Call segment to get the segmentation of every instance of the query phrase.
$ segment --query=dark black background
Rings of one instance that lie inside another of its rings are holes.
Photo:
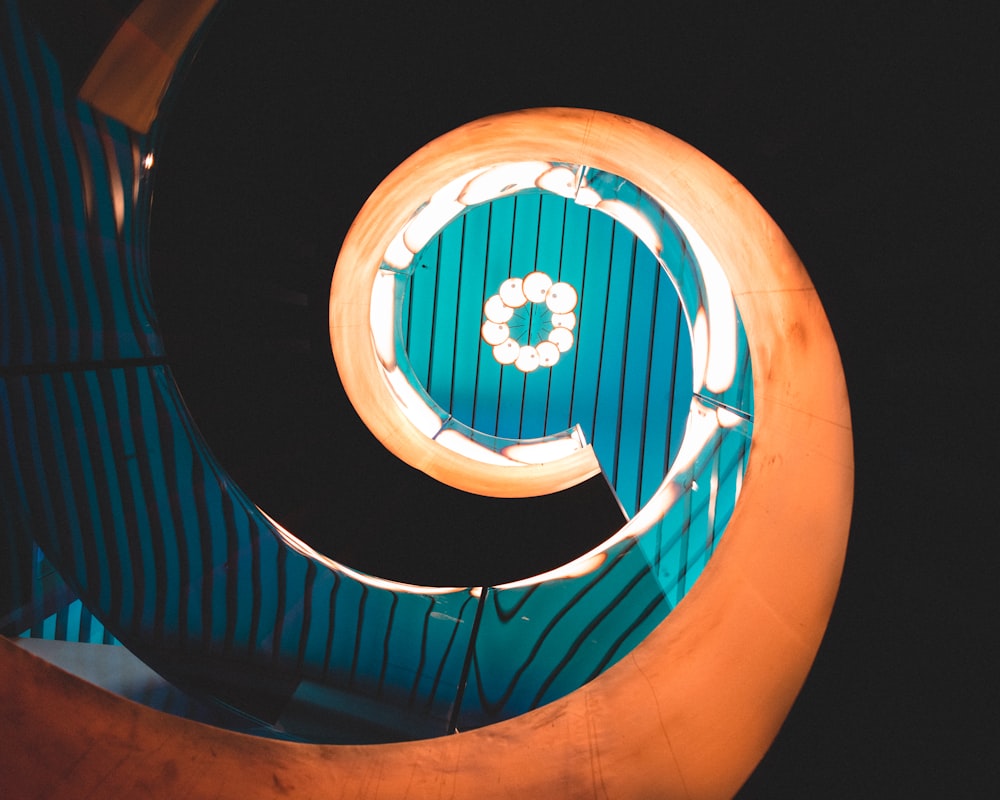
[[[424,484],[401,479],[353,417],[333,375],[326,331],[326,295],[339,244],[366,196],[400,161],[434,137],[480,116],[525,107],[560,105],[596,108],[648,121],[693,144],[737,177],[775,218],[809,269],[840,345],[852,402],[856,455],[856,500],[841,592],[816,664],[778,739],[739,796],[746,798],[988,797],[998,792],[997,676],[987,662],[997,639],[995,585],[997,510],[995,280],[997,257],[997,26],[965,5],[801,4],[793,10],[757,3],[628,3],[365,4],[354,7],[316,1],[224,5],[174,96],[160,132],[152,229],[158,305],[178,381],[206,437],[251,497],[298,532],[337,518],[336,530],[365,531],[330,542],[331,555],[387,575],[422,569],[432,578],[462,570],[465,557],[522,575],[586,548],[580,540],[496,546],[476,532],[503,510],[452,497],[453,542],[406,548],[442,526],[429,517]],[[339,496],[333,480],[345,472],[328,453],[360,460],[350,473],[359,486],[390,477],[391,507],[421,510],[421,524],[385,522],[385,490]],[[560,506],[589,508],[590,496]]]

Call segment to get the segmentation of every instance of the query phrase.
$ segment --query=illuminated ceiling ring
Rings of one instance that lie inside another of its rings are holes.
[[[402,314],[418,255],[453,222],[474,207],[527,192],[555,195],[612,220],[646,248],[669,276],[688,321],[695,395],[688,423],[703,415],[719,416],[717,429],[732,427],[723,418],[732,409],[749,421],[751,413],[743,387],[749,384],[749,356],[739,326],[732,290],[718,259],[693,225],[679,210],[620,173],[593,163],[541,158],[525,150],[521,158],[508,160],[484,153],[480,164],[462,163],[443,155],[427,158],[427,146],[393,173],[406,169],[410,177],[405,186],[423,194],[406,195],[389,177],[378,187],[360,213],[343,246],[331,288],[331,342],[344,387],[358,414],[381,443],[406,463],[457,489],[499,497],[537,496],[565,489],[601,473],[595,452],[576,426],[541,440],[505,440],[474,428],[438,404],[415,376],[402,334]],[[544,299],[554,324],[539,353],[536,343],[525,346],[509,334],[510,309],[523,307],[528,301],[521,278],[509,277],[484,305],[486,319],[479,331],[500,365],[515,365],[524,374],[554,363],[573,346],[577,292],[572,286],[559,281],[556,295],[546,296],[552,279],[536,269],[523,279],[538,303]],[[708,427],[687,425],[681,451],[692,458],[714,446]],[[357,241],[362,234],[381,241],[376,250]],[[662,513],[671,501],[655,504]],[[560,445],[554,449],[546,439],[557,439]],[[642,517],[650,519],[654,509],[649,507]]]
[[[492,348],[493,357],[502,365],[514,365],[523,372],[531,372],[540,367],[550,368],[558,362],[561,354],[569,351],[573,346],[576,317],[573,311],[578,299],[576,290],[566,282],[555,282],[545,273],[537,270],[522,278],[512,277],[504,281],[497,293],[489,298],[484,305],[484,321],[481,328],[481,336],[484,342]],[[517,310],[529,306],[543,306],[549,322],[549,328],[544,338],[525,345],[512,334],[509,322]]]

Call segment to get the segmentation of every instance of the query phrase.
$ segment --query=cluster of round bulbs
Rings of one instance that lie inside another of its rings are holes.
[[[495,360],[504,365],[514,364],[520,371],[527,373],[542,367],[551,367],[559,360],[560,354],[568,351],[574,343],[573,330],[576,324],[575,308],[578,300],[577,290],[566,282],[555,282],[543,272],[535,271],[522,278],[507,278],[500,287],[498,293],[490,297],[484,305],[485,320],[481,329],[482,339],[491,346]],[[545,305],[550,313],[551,328],[544,339],[533,344],[522,344],[511,336],[509,324],[516,310],[529,303]]]

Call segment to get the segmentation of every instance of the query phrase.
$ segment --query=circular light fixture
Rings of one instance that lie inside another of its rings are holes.
[[[551,368],[559,361],[559,355],[571,349],[575,338],[572,331],[576,323],[575,308],[579,293],[567,282],[554,282],[546,273],[536,270],[521,278],[510,278],[504,281],[497,294],[491,296],[483,306],[486,319],[481,328],[481,335],[484,342],[493,347],[494,358],[502,365],[514,364],[521,372],[530,373],[541,367]],[[520,323],[530,331],[532,327],[531,315],[538,314],[543,317],[542,323],[534,326],[546,331],[546,336],[531,344],[525,344],[509,336],[510,326],[505,324],[515,316],[515,311],[530,317]],[[497,348],[509,338],[511,345]],[[508,300],[518,304],[513,307]]]

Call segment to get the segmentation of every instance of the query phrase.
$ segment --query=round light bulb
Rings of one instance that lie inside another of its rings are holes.
[[[543,272],[535,271],[526,275],[523,281],[523,292],[528,301],[535,303],[540,303],[545,301],[547,292],[553,284],[551,278]]]
[[[557,363],[560,356],[560,352],[558,346],[550,341],[546,340],[539,343],[535,348],[538,355],[540,366],[546,367],[550,367]]]
[[[549,342],[555,344],[561,353],[567,352],[572,346],[574,341],[574,337],[572,333],[568,328],[558,327],[552,329],[549,333],[547,338]]]
[[[488,299],[484,305],[484,314],[487,320],[496,323],[505,323],[509,321],[514,313],[514,309],[504,303],[503,299],[498,295],[493,295]]]
[[[578,297],[576,290],[570,284],[563,282],[559,282],[551,285],[548,290],[545,300],[547,307],[555,314],[564,314],[573,310],[577,303]]]
[[[517,368],[521,371],[527,373],[531,372],[537,369],[540,361],[538,352],[534,346],[529,345],[521,347],[514,363]]]
[[[574,312],[570,311],[570,312],[558,314],[554,313],[551,315],[550,320],[553,327],[560,328],[564,328],[571,331],[576,325],[576,316]]]
[[[502,365],[507,365],[515,363],[519,355],[521,348],[513,339],[508,338],[503,342],[493,347],[493,355],[495,360]]]
[[[577,179],[576,173],[564,166],[558,166],[550,169],[538,177],[535,184],[539,188],[567,198],[573,198],[576,187]]]
[[[483,340],[488,344],[494,346],[499,345],[508,339],[510,334],[508,325],[504,323],[496,323],[489,320],[482,324],[481,333]]]
[[[511,308],[518,308],[524,305],[527,301],[522,286],[523,282],[521,278],[508,278],[501,286],[499,290],[499,295],[505,305]]]

